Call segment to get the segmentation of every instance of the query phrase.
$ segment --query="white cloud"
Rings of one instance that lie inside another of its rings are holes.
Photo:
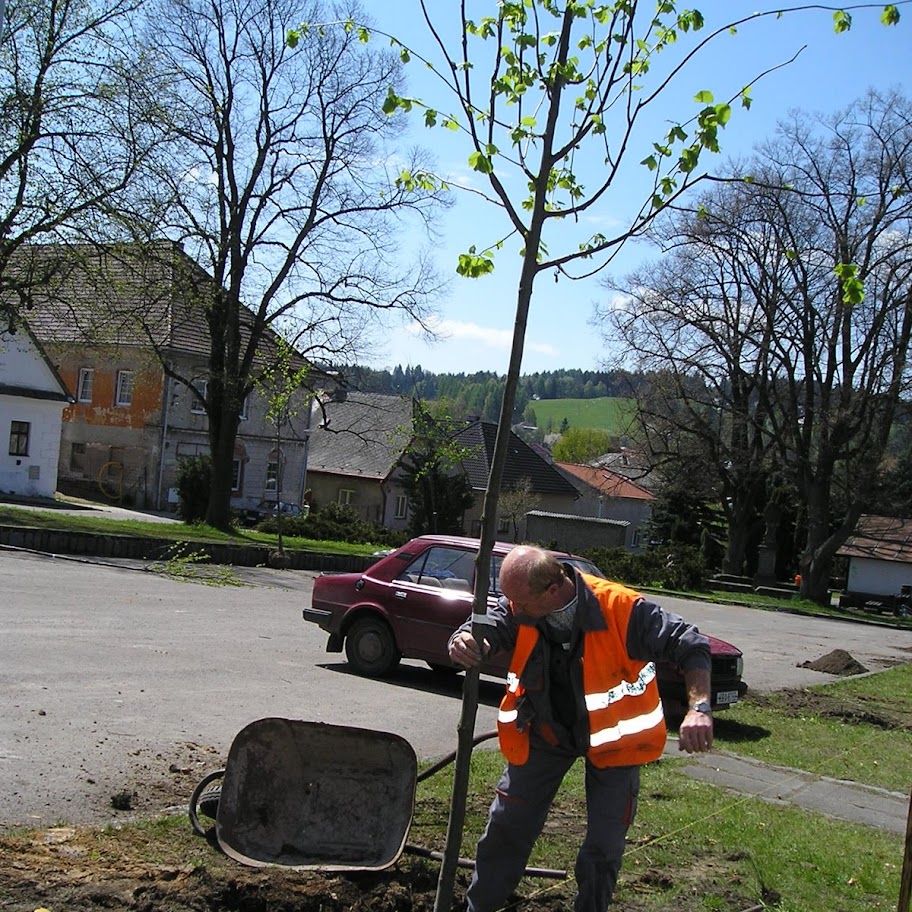
[[[475,342],[494,349],[508,351],[512,348],[513,330],[499,329],[468,322],[438,318],[427,321],[429,328],[440,337],[441,341]],[[524,346],[525,350],[549,356],[557,356],[560,350],[547,343],[536,342],[527,338]],[[421,328],[416,322],[406,327],[409,333],[418,336],[421,332]]]

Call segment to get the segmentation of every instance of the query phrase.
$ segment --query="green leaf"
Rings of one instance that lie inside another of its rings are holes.
[[[475,151],[469,156],[468,163],[472,169],[484,174],[489,174],[493,172],[493,167],[490,159],[480,151]]]
[[[834,29],[835,33],[842,33],[850,30],[852,23],[852,18],[850,14],[843,10],[838,10],[833,13]]]
[[[867,203],[867,198],[863,196],[862,196],[858,198],[856,202],[857,206],[862,207],[866,205]]]
[[[366,27],[362,26],[358,28],[358,38],[360,42],[365,44],[369,43],[371,37],[370,32]]]
[[[296,29],[289,29],[286,34],[286,46],[292,49],[296,48],[302,36],[300,31]]]
[[[683,149],[679,161],[680,170],[685,173],[690,173],[698,166],[700,151],[699,146],[691,146],[691,147]]]
[[[646,166],[651,172],[657,169],[658,165],[656,158],[652,154],[645,159],[641,161],[641,164]]]
[[[391,115],[397,111],[399,107],[400,97],[390,87],[386,98],[382,106],[382,110],[384,114]]]
[[[858,268],[856,264],[840,263],[835,266],[834,271],[841,284],[843,304],[855,305],[863,302],[865,295],[863,282],[858,277]]]
[[[425,126],[429,128],[435,126],[437,122],[437,113],[435,110],[428,108],[425,112]]]
[[[694,101],[700,104],[712,104],[714,99],[713,93],[707,90],[703,90],[694,95]]]
[[[489,250],[480,255],[476,254],[476,249],[473,245],[466,254],[459,254],[456,272],[463,277],[476,278],[489,274],[494,271],[494,260]]]
[[[750,86],[743,88],[741,95],[741,102],[742,106],[746,109],[750,109],[752,103],[752,99],[750,95],[751,90]]]
[[[900,14],[898,9],[893,3],[885,6],[880,18],[882,23],[887,26],[893,26],[898,25],[900,18]]]
[[[409,63],[411,58],[408,49],[404,47],[401,47],[400,52],[400,60],[405,64]]]

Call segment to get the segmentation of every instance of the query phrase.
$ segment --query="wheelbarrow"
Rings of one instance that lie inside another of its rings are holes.
[[[406,843],[414,809],[417,782],[429,777],[453,761],[453,753],[418,775],[416,754],[405,738],[386,732],[282,718],[265,718],[250,723],[237,734],[230,748],[226,767],[206,775],[195,788],[189,803],[189,818],[196,833],[215,839],[221,851],[238,862],[252,866],[280,866],[303,871],[379,871],[394,865],[404,851],[442,861],[442,854]],[[526,868],[527,876],[565,878],[567,872],[541,868]],[[497,735],[492,732],[474,738],[473,746]],[[203,825],[201,814],[215,819],[214,829]],[[474,867],[474,861],[460,858],[459,866]]]

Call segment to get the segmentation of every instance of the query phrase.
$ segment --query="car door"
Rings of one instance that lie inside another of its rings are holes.
[[[474,559],[474,552],[453,547],[432,546],[421,553],[399,573],[390,586],[390,603],[387,608],[396,629],[398,647],[404,656],[422,659],[433,664],[448,664],[447,643],[452,634],[471,612]]]

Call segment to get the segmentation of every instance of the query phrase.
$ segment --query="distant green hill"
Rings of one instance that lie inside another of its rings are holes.
[[[545,428],[550,418],[555,433],[565,417],[572,427],[604,430],[617,436],[626,435],[633,407],[633,399],[610,397],[601,397],[590,399],[562,399],[536,400],[529,403],[529,407],[534,411],[538,428]]]

